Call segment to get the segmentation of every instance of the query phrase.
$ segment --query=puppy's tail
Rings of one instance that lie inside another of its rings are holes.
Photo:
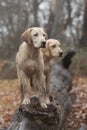
[[[63,57],[62,62],[61,62],[64,68],[68,69],[70,66],[72,62],[72,60],[73,56],[77,53],[73,50],[70,51]]]

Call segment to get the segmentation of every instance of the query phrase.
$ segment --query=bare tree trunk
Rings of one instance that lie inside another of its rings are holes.
[[[83,46],[87,46],[87,0],[83,1],[85,2],[84,6],[85,5],[84,11],[83,24],[82,32],[82,36],[80,40],[80,46],[85,47]]]
[[[53,14],[52,10],[50,10],[50,16],[49,14],[48,24],[46,26],[47,31],[49,38],[51,35],[51,33],[54,21],[54,12]]]
[[[64,28],[63,26],[64,30],[68,27],[66,26],[71,26],[72,24],[71,11],[72,13],[71,1],[70,0],[66,0],[67,5],[66,9],[67,7],[67,12],[68,16],[64,25],[63,24]]]
[[[61,0],[56,0],[55,2],[54,15],[54,19],[53,26],[51,32],[51,37],[56,38],[60,37],[58,36],[61,35],[62,29],[62,16],[63,10],[64,0],[59,1]]]
[[[38,17],[38,7],[39,5],[38,0],[33,0],[33,8],[34,20],[33,26],[37,26],[38,27],[39,26]]]

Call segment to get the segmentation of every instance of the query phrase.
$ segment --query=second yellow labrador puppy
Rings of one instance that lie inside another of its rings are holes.
[[[50,89],[50,74],[51,68],[50,64],[51,60],[55,59],[56,58],[62,57],[63,51],[61,48],[61,44],[58,40],[52,39],[48,39],[46,42],[46,48],[41,48],[42,53],[43,52],[45,67],[45,72],[44,70],[45,75],[46,87],[46,91],[47,95],[49,95]]]

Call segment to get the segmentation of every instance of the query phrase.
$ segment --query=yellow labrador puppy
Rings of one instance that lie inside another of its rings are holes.
[[[61,45],[59,41],[54,39],[48,39],[46,42],[46,48],[42,48],[41,51],[43,52],[45,67],[45,73],[44,71],[45,75],[46,87],[46,91],[47,95],[49,95],[50,89],[50,70],[51,72],[50,62],[51,60],[57,58],[62,57],[63,52],[61,48]]]
[[[34,77],[35,87],[36,87],[40,102],[41,106],[43,107],[47,107],[47,99],[46,101],[45,96],[46,90],[45,92],[46,87],[45,83],[44,68],[44,64],[43,55],[40,49],[40,48],[44,48],[46,43],[47,38],[47,34],[44,32],[43,28],[35,27],[34,27],[27,29],[22,35],[22,37],[24,42],[20,45],[19,50],[16,56],[17,73],[20,86],[22,100],[22,104],[29,104],[30,102],[30,96],[28,92],[28,79],[30,79]]]

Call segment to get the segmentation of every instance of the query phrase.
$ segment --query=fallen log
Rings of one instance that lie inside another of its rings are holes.
[[[50,97],[51,103],[47,108],[41,108],[40,104],[38,99],[34,97],[31,98],[31,104],[26,106],[20,106],[18,110],[17,110],[13,116],[12,120],[9,127],[8,126],[8,130],[62,130],[66,129],[66,120],[68,116],[69,112],[71,108],[72,103],[70,94],[69,93],[69,92],[72,88],[72,75],[69,69],[71,63],[71,59],[75,54],[75,52],[73,51],[69,52],[68,52],[66,56],[60,61],[62,62],[57,63],[53,63],[52,67],[51,78],[51,83],[50,85],[51,89],[51,93]],[[68,59],[68,63],[67,61]]]

